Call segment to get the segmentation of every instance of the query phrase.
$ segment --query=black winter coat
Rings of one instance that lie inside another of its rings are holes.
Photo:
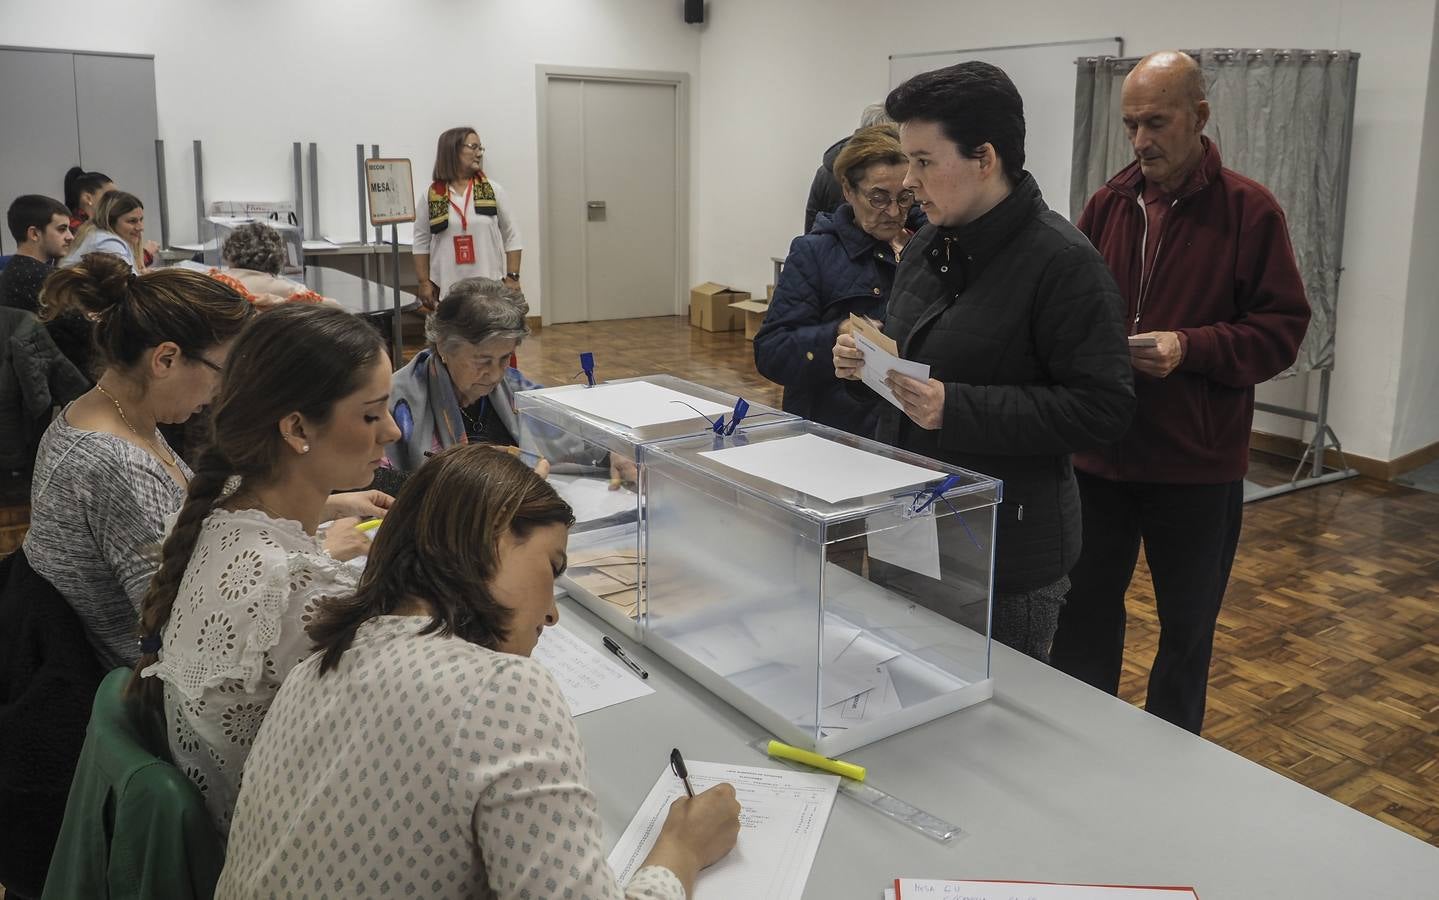
[[[1079,555],[1081,539],[1079,500],[1069,454],[1116,441],[1128,427],[1135,403],[1121,297],[1103,259],[1076,228],[1045,205],[1033,177],[1026,173],[1006,199],[976,221],[952,230],[926,225],[904,250],[887,310],[884,332],[895,339],[902,357],[931,365],[931,377],[945,384],[944,418],[939,430],[923,430],[896,408],[883,402],[876,437],[887,443],[1004,480],[995,550],[995,593],[1023,593],[1051,584],[1067,574]]]

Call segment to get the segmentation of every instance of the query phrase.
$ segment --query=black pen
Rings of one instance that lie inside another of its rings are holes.
[[[687,767],[679,750],[676,748],[672,750],[670,761],[671,766],[676,775],[681,779],[687,794],[690,798],[694,798],[694,793],[688,777]]]
[[[631,659],[626,653],[620,645],[608,636],[602,636],[602,640],[604,647],[617,657],[622,662],[644,680],[648,678],[648,672]]]

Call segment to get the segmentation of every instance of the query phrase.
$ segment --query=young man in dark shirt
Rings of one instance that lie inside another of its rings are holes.
[[[57,200],[41,195],[22,195],[13,201],[7,213],[8,227],[19,248],[0,274],[0,305],[20,308],[38,314],[40,290],[46,277],[53,270],[54,262],[66,255],[73,240],[69,210]]]

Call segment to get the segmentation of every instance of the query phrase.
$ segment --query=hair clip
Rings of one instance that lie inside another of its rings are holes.
[[[139,648],[142,654],[154,654],[160,651],[162,644],[161,638],[159,634],[149,634],[141,637],[138,641]]]

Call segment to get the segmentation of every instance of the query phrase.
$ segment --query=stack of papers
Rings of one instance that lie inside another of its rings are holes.
[[[594,387],[576,386],[570,389],[550,392],[546,395],[555,402],[579,411],[634,429],[655,425],[728,415],[732,408],[645,381],[600,384]]]
[[[556,624],[545,630],[530,657],[545,666],[557,680],[574,717],[653,693],[652,689],[608,654],[583,642],[572,632]]]
[[[637,585],[638,567],[638,555],[631,535],[627,541],[613,542],[606,546],[572,550],[568,556],[568,566],[565,577],[576,587],[611,604],[631,619],[637,615],[638,589]]]
[[[945,477],[945,472],[918,466],[812,434],[764,441],[697,454],[719,464],[833,504],[875,494],[890,494]]]
[[[923,381],[930,379],[930,369],[928,365],[901,359],[894,339],[884,335],[870,320],[850,314],[851,334],[857,347],[864,356],[864,364],[861,370],[861,381],[894,406],[902,408],[901,404],[883,380],[891,371]]]
[[[1192,887],[1134,887],[1091,885],[1076,885],[1030,882],[967,881],[913,879],[896,879],[894,888],[885,891],[885,900],[923,900],[927,898],[951,898],[967,900],[1173,900],[1198,899]]]
[[[547,479],[560,495],[571,507],[575,516],[577,526],[607,518],[626,515],[635,518],[638,506],[637,495],[631,487],[610,488],[609,479],[572,475],[562,475],[554,474]]]
[[[732,900],[736,898],[764,898],[768,900],[800,900],[832,807],[839,782],[839,776],[705,762],[690,761],[687,768],[696,794],[721,782],[733,785],[742,808],[740,833],[736,847],[725,857],[699,874],[691,900]],[[666,764],[658,780],[608,857],[620,885],[625,885],[639,869],[655,843],[672,802],[685,795],[683,785]]]

